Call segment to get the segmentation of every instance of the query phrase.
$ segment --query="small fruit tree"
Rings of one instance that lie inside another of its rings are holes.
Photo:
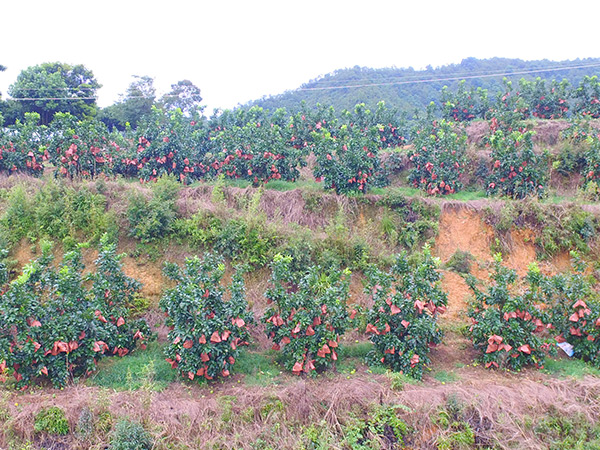
[[[239,352],[239,347],[246,344],[249,336],[247,326],[253,319],[252,313],[248,312],[242,270],[237,269],[227,290],[220,285],[225,272],[224,259],[213,254],[205,254],[203,259],[196,257],[186,259],[185,266],[182,270],[177,264],[167,263],[164,270],[166,276],[177,283],[175,287],[166,291],[160,301],[160,305],[167,315],[167,325],[171,328],[168,337],[169,343],[165,350],[166,360],[185,377],[192,380],[197,376],[210,380],[216,377],[229,377]]]
[[[180,109],[167,113],[153,106],[151,114],[145,116],[136,131],[137,152],[128,159],[128,162],[137,161],[138,175],[141,181],[155,181],[159,176],[173,174],[180,182],[187,183],[199,177],[195,164],[203,154],[202,144],[205,136],[205,131],[194,121],[184,116]]]
[[[486,180],[488,195],[501,194],[517,199],[521,199],[533,194],[541,197],[545,194],[546,174],[544,156],[535,154],[532,138],[535,132],[531,131],[522,132],[518,131],[506,132],[497,129],[489,138],[492,149],[491,157],[492,161],[492,167]]]
[[[542,294],[541,300],[548,308],[549,318],[557,333],[555,339],[559,342],[567,342],[573,346],[574,356],[589,361],[595,365],[600,367],[600,306],[597,296],[594,292],[594,281],[591,275],[585,275],[586,265],[581,259],[577,252],[572,252],[572,268],[571,273],[544,277],[540,277],[540,290]]]
[[[310,267],[304,276],[298,277],[291,270],[291,257],[277,254],[272,264],[271,286],[265,294],[270,306],[264,314],[267,335],[274,341],[273,350],[283,350],[282,357],[286,368],[296,374],[314,374],[338,359],[337,351],[340,337],[349,327],[356,311],[348,314],[346,303],[349,296],[350,270],[324,272],[317,266]]]
[[[372,127],[366,131],[357,126],[343,124],[339,129],[332,132],[325,130],[318,133],[313,133],[315,144],[314,150],[317,160],[313,173],[317,180],[323,180],[325,187],[332,189],[339,194],[354,192],[359,193],[366,193],[370,187],[384,186],[387,182],[378,158],[380,140],[378,127]]]
[[[366,330],[375,346],[368,356],[370,362],[387,366],[393,370],[421,379],[424,365],[428,363],[430,347],[441,342],[442,332],[437,324],[437,317],[446,310],[447,296],[440,286],[441,275],[436,269],[440,261],[432,257],[430,249],[426,246],[421,255],[408,256],[406,252],[397,255],[395,263],[388,273],[373,267],[367,272],[368,283],[367,292],[373,297],[374,305],[368,314],[368,322]]]
[[[90,294],[95,318],[100,322],[96,322],[97,340],[105,342],[109,352],[123,356],[135,349],[139,342],[141,350],[146,348],[146,342],[152,335],[146,322],[141,319],[131,321],[131,308],[142,286],[140,282],[127,276],[123,271],[121,260],[124,255],[116,255],[117,245],[105,234],[101,239],[98,258],[95,262],[96,271],[87,278],[92,282]]]
[[[138,341],[143,345],[149,334],[148,326],[142,321],[129,323],[124,304],[128,297],[123,292],[133,293],[140,285],[122,274],[112,246],[104,238],[98,262],[99,272],[91,276],[92,285],[91,290],[87,290],[82,273],[84,268],[80,251],[76,250],[66,253],[57,270],[52,266],[53,258],[50,244],[42,243],[42,256],[25,267],[22,275],[4,287],[0,300],[0,372],[7,368],[12,369],[18,387],[24,388],[39,379],[47,378],[56,386],[63,386],[69,379],[91,372],[100,357],[117,354],[121,357],[133,349]]]
[[[534,301],[536,297],[533,293],[535,289],[525,289],[525,293],[518,293],[517,272],[502,265],[502,257],[497,253],[494,257],[496,270],[491,275],[492,284],[487,287],[487,292],[481,291],[477,286],[477,280],[471,276],[467,277],[467,283],[476,296],[470,306],[468,314],[472,323],[469,332],[475,348],[483,353],[481,359],[486,368],[507,368],[517,370],[525,366],[534,364],[540,369],[543,365],[545,355],[544,350],[548,348],[548,344],[543,342],[538,334],[546,328],[541,320],[542,314],[536,307]],[[535,287],[536,281],[540,276],[538,266],[531,266],[527,279]]]
[[[111,140],[107,129],[103,122],[91,119],[80,121],[70,113],[55,113],[54,118],[50,126],[50,138],[48,142],[49,155],[52,162],[57,168],[55,175],[60,175],[71,178],[84,178],[93,179],[101,173],[111,177],[113,173],[113,154],[115,149],[114,144]]]
[[[600,118],[600,81],[597,76],[584,76],[584,77],[573,94],[575,101],[573,111],[578,115],[590,118]]]
[[[42,176],[44,167],[44,161],[48,160],[48,153],[43,144],[46,140],[47,127],[38,125],[40,118],[39,113],[25,113],[25,122],[17,121],[14,126],[9,127],[4,131],[0,133],[0,172],[5,172],[9,174],[18,173],[24,173],[34,176]]]
[[[587,151],[585,153],[585,166],[584,173],[586,185],[592,182],[598,183],[600,179],[600,135],[595,130],[591,130],[587,127],[581,126],[584,129],[578,133],[585,135],[579,139],[585,142],[588,147]]]
[[[305,153],[303,147],[298,147],[290,144],[292,130],[287,129],[288,123],[285,119],[285,112],[282,108],[277,110],[270,116],[266,115],[261,108],[254,107],[245,113],[237,112],[235,123],[242,121],[241,125],[232,124],[227,127],[212,130],[209,143],[210,150],[206,155],[202,164],[202,170],[209,175],[216,176],[222,174],[229,178],[238,178],[250,180],[256,185],[275,180],[295,181],[299,176],[299,167],[305,164],[303,157]]]
[[[426,119],[413,131],[413,152],[410,157],[413,167],[409,176],[409,182],[417,188],[424,190],[430,195],[443,195],[458,192],[462,187],[460,177],[464,170],[466,158],[466,134],[461,127],[445,120],[434,120]]]
[[[456,92],[451,92],[447,86],[443,87],[441,93],[442,115],[445,120],[456,122],[466,122],[478,118],[484,118],[489,107],[487,91],[479,86],[476,90],[472,88],[468,89],[465,86],[465,80],[461,80],[458,84]]]
[[[569,83],[566,79],[560,82],[552,80],[549,87],[545,86],[547,81],[539,77],[533,81],[529,81],[522,79],[519,83],[521,94],[529,108],[532,116],[541,119],[559,119],[565,117],[569,109],[568,98],[570,94],[569,89]]]

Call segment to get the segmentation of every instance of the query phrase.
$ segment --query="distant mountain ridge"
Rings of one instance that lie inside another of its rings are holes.
[[[375,69],[356,66],[352,68],[341,69],[305,83],[297,89],[251,101],[244,106],[260,106],[271,111],[282,107],[291,112],[297,111],[304,100],[309,107],[313,107],[318,103],[334,107],[337,112],[352,108],[358,103],[363,103],[372,108],[382,99],[387,106],[412,114],[416,109],[421,111],[432,101],[438,101],[443,86],[455,87],[459,79],[465,78],[467,86],[481,87],[489,91],[490,96],[494,96],[500,88],[504,73],[517,73],[506,77],[516,82],[521,78],[530,79],[540,78],[561,80],[566,78],[575,89],[584,75],[600,75],[600,58],[590,58],[560,61],[541,60],[529,61],[506,58],[494,58],[488,59],[466,58],[459,63],[433,68],[429,66],[424,70],[416,70],[412,68],[389,68]],[[595,65],[595,67],[573,67]],[[525,74],[519,72],[531,72]]]

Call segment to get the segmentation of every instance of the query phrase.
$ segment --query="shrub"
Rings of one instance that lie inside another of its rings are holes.
[[[467,283],[476,296],[469,308],[468,314],[472,322],[469,332],[475,348],[483,353],[481,359],[486,368],[494,367],[518,370],[527,365],[534,365],[539,368],[543,367],[545,352],[548,346],[537,334],[546,329],[541,319],[542,315],[534,303],[535,297],[531,287],[536,285],[536,280],[540,275],[538,266],[531,267],[527,279],[529,288],[522,294],[514,294],[518,280],[516,272],[503,266],[501,255],[495,254],[495,271],[490,275],[494,283],[487,287],[487,292],[481,291],[476,285],[477,281],[471,276],[467,277]]]
[[[413,139],[414,149],[410,159],[413,165],[408,180],[415,187],[425,191],[430,195],[443,195],[458,192],[462,187],[460,177],[464,170],[466,146],[466,135],[462,129],[455,126],[452,122],[448,122],[443,120],[424,121],[414,130]]]
[[[71,378],[90,373],[95,367],[97,360],[107,353],[122,356],[134,348],[134,340],[138,338],[141,344],[149,337],[149,330],[145,322],[127,323],[127,314],[122,305],[123,296],[112,293],[130,289],[136,283],[119,274],[120,266],[114,260],[114,250],[105,242],[100,251],[99,265],[101,273],[92,276],[92,288],[87,290],[82,274],[84,268],[79,250],[67,252],[57,270],[52,267],[53,260],[50,244],[42,243],[42,256],[25,267],[22,275],[5,287],[0,297],[0,372],[7,367],[12,368],[18,387],[24,388],[41,378],[47,378],[56,386],[62,386]],[[109,275],[102,270],[111,270]]]
[[[294,144],[293,124],[288,125],[285,120],[285,110],[279,108],[269,117],[260,107],[254,107],[247,111],[236,111],[237,117],[236,124],[216,128],[212,130],[210,140],[210,152],[206,154],[201,167],[204,172],[212,176],[224,175],[228,178],[236,179],[238,178],[250,180],[256,185],[274,180],[295,181],[299,176],[299,167],[305,165],[303,147]],[[291,133],[292,137],[288,138]]]
[[[465,84],[465,80],[461,80],[458,84],[456,92],[450,92],[447,86],[442,87],[440,102],[442,105],[442,116],[446,121],[459,122],[463,122],[470,121],[477,118],[484,118],[489,106],[488,101],[487,90],[480,88],[482,87],[466,89]]]
[[[447,267],[456,272],[465,274],[470,273],[472,263],[474,259],[473,255],[470,252],[466,251],[457,250],[446,264]]]
[[[35,415],[34,422],[34,432],[43,432],[54,435],[65,435],[69,433],[69,424],[65,414],[64,410],[56,406],[43,408]]]
[[[265,293],[269,306],[264,315],[267,335],[274,341],[273,350],[282,350],[282,357],[285,368],[298,375],[305,373],[311,375],[324,369],[338,358],[337,351],[340,337],[349,327],[356,311],[349,315],[346,308],[349,293],[350,273],[347,269],[343,271],[335,270],[328,273],[322,272],[319,266],[311,266],[303,276],[291,270],[292,257],[277,254],[272,263],[271,287]]]
[[[528,81],[522,78],[519,83],[520,92],[529,108],[532,116],[541,119],[559,119],[565,117],[569,110],[568,99],[570,95],[569,88],[569,82],[565,79],[561,82],[554,80],[550,81],[550,86],[546,87],[546,81],[538,77],[533,81]]]
[[[540,277],[538,283],[541,296],[540,300],[549,307],[548,313],[552,324],[557,332],[556,341],[561,342],[567,342],[573,346],[574,356],[589,361],[596,366],[600,366],[600,305],[590,276],[585,274],[586,266],[576,252],[571,252],[573,266],[570,274],[559,274],[552,276]]]
[[[50,134],[51,138],[48,142],[49,153],[51,162],[56,166],[55,176],[60,175],[78,179],[85,178],[93,179],[102,173],[108,176],[113,176],[113,152],[117,147],[115,143],[107,138],[109,134],[107,129],[103,122],[92,119],[81,121],[71,114],[58,112],[55,115],[50,127]]]
[[[177,217],[176,201],[179,188],[173,177],[163,176],[152,187],[152,194],[150,199],[140,192],[135,192],[130,200],[127,215],[130,225],[130,235],[138,239],[143,243],[147,243],[158,240],[167,236],[172,231],[174,222]]]
[[[110,445],[107,449],[112,450],[151,450],[153,447],[153,441],[150,435],[143,427],[140,423],[126,419],[122,419],[118,421],[114,431],[112,432]]]
[[[183,270],[175,264],[167,263],[164,270],[166,277],[178,283],[175,287],[166,291],[160,301],[160,306],[167,314],[167,325],[171,328],[168,337],[169,343],[165,350],[166,360],[184,376],[192,380],[197,376],[211,380],[216,377],[229,377],[239,353],[239,346],[246,345],[249,336],[247,326],[253,319],[252,313],[247,311],[247,306],[241,269],[236,271],[228,288],[230,299],[225,299],[225,289],[219,285],[226,271],[223,259],[212,254],[206,254],[203,259],[196,257],[187,259]]]
[[[600,118],[600,82],[597,76],[584,76],[574,94],[575,104],[572,110],[578,115],[593,118]]]
[[[337,194],[358,193],[366,193],[371,186],[376,187],[385,185],[387,182],[378,158],[380,138],[379,137],[380,129],[386,129],[383,125],[365,130],[356,125],[342,125],[339,129],[332,132],[326,130],[314,135],[315,145],[316,165],[313,172],[318,182],[323,181],[326,187],[335,190]]]
[[[44,165],[44,161],[48,160],[49,156],[43,144],[45,140],[46,131],[46,127],[38,125],[40,118],[39,113],[25,113],[25,122],[16,121],[15,125],[0,133],[0,171],[10,174],[17,173],[25,173],[36,177],[43,175]]]
[[[441,342],[442,333],[437,324],[437,316],[445,311],[448,297],[442,290],[440,284],[441,276],[436,269],[439,263],[431,254],[430,249],[426,246],[421,254],[409,258],[405,252],[397,255],[395,263],[387,274],[373,267],[367,272],[368,283],[366,292],[372,295],[374,305],[368,314],[366,331],[374,345],[374,349],[369,353],[368,358],[371,363],[384,365],[394,370],[419,379],[421,378],[424,365],[429,362],[428,354],[431,346]]]
[[[506,133],[498,129],[490,137],[490,142],[492,149],[491,158],[494,163],[486,181],[488,195],[500,194],[509,196],[516,199],[521,199],[530,195],[541,197],[545,194],[546,172],[544,165],[544,158],[534,154],[532,137],[534,133],[530,131],[521,132],[517,131]]]

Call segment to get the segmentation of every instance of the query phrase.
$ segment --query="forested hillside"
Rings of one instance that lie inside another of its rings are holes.
[[[503,74],[516,73],[507,79],[517,81],[522,78],[530,80],[537,77],[560,80],[567,79],[571,85],[577,85],[584,75],[592,76],[600,73],[600,58],[590,58],[559,62],[546,60],[530,61],[506,58],[494,58],[482,60],[474,58],[466,58],[461,63],[434,68],[429,66],[424,70],[416,70],[412,68],[388,68],[376,69],[356,66],[352,68],[341,69],[312,80],[296,89],[276,96],[264,97],[249,104],[272,110],[283,107],[292,112],[296,112],[303,100],[310,108],[317,104],[332,105],[336,111],[350,110],[358,103],[364,103],[372,108],[383,99],[388,107],[397,108],[412,114],[416,109],[421,110],[432,101],[438,100],[443,86],[447,85],[454,89],[460,79],[466,78],[466,86],[486,88],[492,96],[501,89]],[[424,80],[440,80],[429,82],[421,82]],[[554,71],[548,69],[565,68]]]

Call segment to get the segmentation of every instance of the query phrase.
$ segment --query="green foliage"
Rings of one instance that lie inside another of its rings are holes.
[[[472,323],[469,333],[476,349],[483,352],[481,359],[486,368],[499,367],[518,370],[525,366],[534,364],[538,369],[543,367],[545,354],[544,350],[548,351],[549,344],[542,341],[538,334],[545,329],[542,319],[543,315],[536,307],[536,281],[541,275],[536,265],[530,267],[523,294],[516,293],[518,280],[516,272],[503,266],[501,255],[496,253],[495,258],[494,271],[491,275],[492,283],[487,286],[487,292],[481,291],[477,286],[477,281],[471,275],[467,279],[467,283],[476,296],[470,305],[468,314]]]
[[[583,77],[574,93],[575,103],[573,110],[577,115],[590,118],[600,118],[600,82],[597,75],[591,76],[586,76]]]
[[[429,363],[428,354],[431,346],[441,342],[442,332],[437,325],[437,315],[446,311],[447,295],[442,290],[440,284],[441,276],[436,269],[440,262],[432,257],[430,249],[425,247],[422,255],[416,255],[411,258],[405,253],[397,255],[395,264],[387,274],[373,267],[366,273],[368,280],[366,292],[372,295],[374,306],[369,312],[366,330],[375,346],[368,358],[372,364],[380,364],[418,379],[422,378],[423,366]]]
[[[36,415],[34,419],[34,431],[38,433],[43,432],[54,435],[65,435],[69,433],[69,424],[65,414],[64,410],[56,406],[51,406],[53,407],[42,408]]]
[[[336,193],[366,193],[370,187],[383,186],[387,183],[378,158],[380,139],[379,132],[384,129],[382,125],[371,127],[365,130],[357,125],[352,124],[348,125],[344,124],[337,130],[330,131],[326,130],[314,134],[315,144],[314,152],[317,158],[317,164],[313,172],[318,181],[322,180],[326,188],[334,189]],[[317,122],[319,127],[321,122]]]
[[[413,136],[414,151],[410,157],[413,167],[409,175],[408,180],[413,186],[425,191],[430,195],[443,195],[455,193],[463,187],[460,178],[466,162],[466,134],[463,129],[443,119],[439,121],[428,118],[420,123],[414,131]]]
[[[127,358],[105,360],[100,362],[98,371],[90,380],[93,385],[121,391],[128,390],[148,389],[152,391],[160,391],[167,387],[171,382],[175,381],[176,376],[172,370],[170,365],[164,360],[164,345],[156,343],[151,343],[144,352],[135,353]]]
[[[465,450],[473,448],[476,443],[476,436],[475,431],[470,423],[478,419],[476,411],[469,411],[459,400],[456,396],[451,394],[448,397],[444,406],[438,409],[437,415],[434,419],[435,424],[442,429],[442,433],[436,440],[437,448],[441,450]],[[479,425],[479,432],[485,432],[486,422],[481,420],[476,423]],[[478,439],[482,444],[486,439]]]
[[[401,448],[404,444],[404,438],[411,432],[406,423],[399,418],[398,413],[399,406],[390,405],[392,406],[377,406],[367,420],[355,420],[351,421],[343,428],[344,440],[346,445],[353,450],[362,450],[386,448]]]
[[[108,450],[151,450],[153,447],[153,442],[152,438],[148,432],[144,430],[143,426],[139,423],[128,419],[122,419],[117,422],[117,424],[111,436],[111,441]]]
[[[517,199],[522,199],[532,194],[541,197],[545,194],[546,172],[544,165],[544,158],[534,153],[532,137],[534,133],[530,131],[521,132],[517,131],[506,133],[500,130],[494,131],[490,138],[490,142],[492,149],[491,158],[493,162],[492,169],[486,180],[487,190],[488,195],[501,194]]]
[[[78,189],[63,183],[51,181],[45,184],[34,193],[29,193],[23,185],[19,184],[13,187],[9,192],[4,213],[0,219],[0,229],[4,238],[13,246],[26,236],[31,242],[41,238],[59,240],[70,240],[88,239],[92,244],[97,244],[103,234],[108,233],[112,238],[116,238],[117,230],[115,215],[106,210],[106,200],[103,195],[93,194],[86,186]]]
[[[228,288],[229,300],[225,296],[226,291],[220,284],[225,272],[223,259],[211,254],[206,254],[203,259],[197,257],[186,259],[185,267],[181,270],[176,264],[166,263],[164,270],[166,276],[177,283],[175,287],[167,290],[160,301],[160,306],[168,315],[166,323],[170,327],[169,344],[165,350],[166,360],[184,376],[192,380],[197,376],[210,380],[219,376],[228,377],[239,353],[239,346],[246,345],[249,336],[247,326],[253,319],[252,313],[248,312],[241,269],[236,271]]]
[[[552,80],[547,87],[545,79],[538,77],[533,81],[520,80],[519,85],[520,95],[524,96],[524,100],[528,105],[532,116],[541,119],[559,119],[564,118],[567,114],[569,109],[570,85],[568,80],[564,79],[560,82]]]
[[[298,375],[305,373],[311,375],[326,368],[330,364],[338,359],[337,350],[340,337],[350,325],[355,313],[348,315],[346,304],[349,296],[350,270],[323,272],[319,266],[309,267],[303,276],[291,271],[291,257],[276,255],[272,265],[271,285],[265,294],[270,306],[265,312],[263,319],[266,325],[266,334],[274,341],[273,350],[283,350],[281,357],[285,368]]]
[[[590,422],[588,418],[582,413],[574,414],[566,414],[551,407],[550,411],[537,422],[534,429],[536,436],[552,450],[561,450],[582,449],[596,450],[600,449],[600,429],[596,423]]]
[[[143,243],[147,243],[159,240],[167,236],[172,232],[174,222],[177,217],[176,199],[179,189],[178,185],[172,177],[162,176],[152,187],[152,193],[149,199],[142,192],[135,192],[130,199],[127,215],[130,225],[130,234],[134,237],[138,239]]]
[[[57,62],[51,62],[29,67],[19,74],[16,81],[9,88],[9,94],[14,98],[36,98],[40,100],[20,102],[20,110],[25,113],[32,112],[39,114],[42,120],[42,124],[47,125],[52,119],[56,112],[68,112],[81,119],[92,116],[96,113],[96,92],[101,86],[95,78],[93,72],[82,65],[73,65]]]
[[[94,431],[94,416],[90,408],[86,406],[84,406],[81,411],[78,418],[76,429],[76,433],[79,439],[89,440],[92,436]]]
[[[437,205],[429,204],[417,199],[408,199],[396,190],[390,189],[384,195],[379,204],[389,209],[381,220],[382,230],[392,245],[398,245],[403,249],[410,251],[419,250],[428,242],[437,235],[440,210]]]
[[[477,118],[484,118],[489,108],[487,90],[480,87],[477,88],[471,87],[467,89],[465,85],[465,80],[461,80],[458,84],[456,92],[451,92],[447,85],[441,89],[440,102],[442,106],[442,116],[446,121],[461,122],[470,121]]]
[[[539,276],[535,278],[535,285],[538,289],[539,302],[548,305],[548,319],[556,330],[558,341],[566,341],[573,346],[574,356],[590,362],[597,367],[600,367],[600,307],[593,280],[590,276],[585,275],[586,266],[576,252],[572,252],[573,260],[573,268],[569,274],[559,274],[552,276]]]
[[[25,267],[22,275],[5,287],[0,297],[0,371],[11,366],[18,387],[23,388],[44,378],[49,379],[56,386],[63,386],[68,380],[91,372],[100,358],[105,354],[123,356],[135,348],[137,340],[143,347],[150,334],[147,324],[143,321],[130,322],[125,304],[139,287],[139,283],[124,276],[115,254],[115,247],[106,237],[102,240],[96,273],[89,276],[90,289],[82,274],[84,268],[79,250],[73,250],[65,254],[58,268],[54,268],[50,244],[42,243],[42,256]]]
[[[474,257],[470,252],[466,251],[457,250],[451,257],[447,263],[446,262],[446,267],[458,273],[466,274],[470,273],[471,269],[472,262],[474,261]]]

